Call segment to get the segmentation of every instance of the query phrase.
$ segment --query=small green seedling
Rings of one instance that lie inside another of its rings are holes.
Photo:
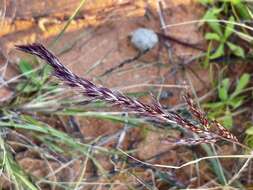
[[[220,9],[213,8],[206,13],[204,17],[204,20],[206,20],[210,23],[208,24],[213,31],[213,32],[206,33],[205,38],[205,39],[210,41],[211,45],[214,41],[219,43],[218,47],[217,47],[211,55],[208,55],[209,59],[215,59],[221,57],[225,55],[225,47],[227,47],[233,55],[243,58],[245,57],[245,54],[243,49],[239,46],[229,41],[229,39],[233,33],[234,29],[234,25],[235,19],[232,15],[228,20],[224,30],[222,30],[221,26],[218,22],[217,14],[220,12]]]
[[[224,56],[230,54],[234,55],[240,58],[245,58],[245,53],[243,48],[232,38],[233,34],[237,35],[240,39],[248,41],[251,38],[249,32],[240,23],[245,20],[252,20],[253,14],[249,5],[249,4],[244,1],[240,0],[222,0],[218,1],[212,0],[198,0],[201,4],[208,8],[203,17],[203,21],[208,25],[211,30],[205,34],[205,39],[209,41],[208,50],[207,48],[206,58],[204,61],[204,66],[208,66],[210,60],[213,60]],[[235,25],[239,27],[235,28]]]
[[[232,113],[234,111],[241,106],[245,98],[246,97],[241,94],[243,93],[245,88],[248,84],[250,80],[250,75],[245,73],[240,78],[237,82],[235,90],[231,93],[229,93],[230,83],[229,77],[222,80],[218,86],[218,94],[219,100],[216,102],[208,103],[203,106],[209,109],[209,117],[213,118],[217,118],[223,115],[222,120],[223,124],[226,128],[230,128],[233,126],[233,122]]]

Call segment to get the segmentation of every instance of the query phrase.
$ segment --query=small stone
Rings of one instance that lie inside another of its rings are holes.
[[[132,33],[131,42],[136,48],[142,52],[143,52],[147,51],[151,49],[157,44],[159,39],[158,38],[157,34],[152,30],[144,28],[139,28]]]

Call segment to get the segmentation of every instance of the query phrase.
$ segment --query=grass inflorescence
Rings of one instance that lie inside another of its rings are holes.
[[[190,95],[186,96],[186,100],[190,108],[190,110],[193,114],[200,122],[202,124],[202,128],[196,126],[180,116],[180,115],[174,112],[167,112],[163,110],[159,103],[155,103],[152,105],[148,105],[141,102],[135,99],[128,97],[117,91],[113,91],[107,88],[103,87],[99,87],[94,84],[88,80],[80,77],[76,75],[68,69],[60,62],[56,56],[55,56],[41,44],[32,44],[30,45],[17,45],[16,47],[20,50],[37,56],[46,61],[49,65],[53,67],[53,71],[54,75],[61,80],[66,84],[74,88],[78,88],[84,95],[93,99],[102,100],[113,105],[119,106],[126,109],[134,112],[139,115],[145,116],[158,122],[162,122],[173,123],[202,136],[201,138],[197,139],[179,140],[176,144],[191,144],[208,143],[217,141],[220,137],[231,140],[237,142],[237,138],[228,131],[223,127],[216,121],[210,122],[205,117],[203,113],[197,109],[194,103],[190,98]],[[215,127],[215,132],[208,129]]]

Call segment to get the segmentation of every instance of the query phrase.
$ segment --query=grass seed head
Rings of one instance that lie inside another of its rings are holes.
[[[203,143],[213,143],[221,138],[226,139],[237,142],[237,138],[216,121],[209,121],[203,112],[199,110],[194,102],[190,97],[188,93],[185,97],[185,99],[193,116],[202,124],[202,128],[193,124],[178,114],[174,112],[166,112],[157,101],[151,105],[145,104],[135,99],[129,97],[117,91],[114,91],[104,87],[98,87],[93,83],[86,79],[82,78],[78,76],[72,72],[61,63],[55,55],[48,50],[41,44],[36,44],[24,45],[17,45],[16,47],[21,51],[35,55],[44,60],[50,65],[52,66],[54,76],[55,76],[69,86],[75,88],[86,96],[90,98],[104,101],[112,105],[120,106],[120,107],[128,110],[133,111],[139,115],[147,117],[150,119],[165,123],[171,123],[176,124],[190,131],[199,135],[201,137],[198,139],[182,139],[175,143],[178,144],[186,144],[193,145]],[[213,131],[209,130],[210,127],[214,127],[218,130]]]

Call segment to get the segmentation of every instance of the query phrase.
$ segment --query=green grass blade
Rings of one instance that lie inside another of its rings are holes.
[[[86,1],[87,0],[82,0],[79,5],[71,16],[68,20],[66,24],[65,24],[63,28],[53,41],[51,42],[50,46],[54,46],[57,41],[59,40],[66,30],[71,22],[75,17],[78,13]]]

